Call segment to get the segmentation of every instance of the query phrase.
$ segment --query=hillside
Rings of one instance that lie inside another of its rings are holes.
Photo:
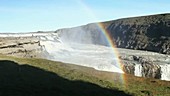
[[[108,31],[111,36],[117,47],[124,48],[139,50],[144,50],[157,52],[165,54],[170,54],[170,15],[169,13],[167,14],[162,14],[146,16],[138,17],[125,18],[111,21],[106,22],[102,22],[103,25]]]
[[[100,71],[95,70],[91,68],[78,66],[77,65],[67,64],[41,59],[18,58],[1,55],[0,58],[0,69],[1,67],[0,74],[0,86],[0,95],[3,96],[39,96],[47,96],[51,95],[64,96],[93,96],[132,96],[130,95],[139,96],[157,96],[155,95],[164,96],[168,96],[170,93],[170,82],[157,80],[156,79],[142,78],[136,77],[131,75],[115,73]],[[123,75],[123,80],[122,78]]]

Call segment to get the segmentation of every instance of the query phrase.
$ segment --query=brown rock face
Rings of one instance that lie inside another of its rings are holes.
[[[122,48],[134,49],[139,50],[145,50],[162,53],[165,54],[170,54],[170,14],[158,14],[160,15],[145,16],[141,17],[129,18],[121,19],[107,22],[103,22],[103,24],[108,31],[111,36],[117,47]]]
[[[123,70],[125,73],[132,74],[134,75],[135,73],[134,74],[135,68],[135,64],[130,63],[132,62],[123,61]]]
[[[146,63],[142,63],[142,77],[150,77],[158,79],[162,78],[161,77],[161,67],[159,65],[150,63],[148,62],[144,62]]]
[[[42,46],[40,46],[40,41],[35,37],[0,37],[0,53],[6,55],[14,56],[23,57],[31,58],[36,57],[44,57],[42,53]]]
[[[139,72],[141,72],[140,74],[142,75],[139,75],[143,77],[152,78],[161,79],[161,76],[162,74],[160,65],[154,62],[152,61],[154,60],[143,58],[145,57],[137,56],[131,55],[133,56],[123,56],[125,57],[120,56],[121,61],[122,59],[123,67],[123,71],[126,73],[136,75],[138,74],[135,74],[135,69],[136,71],[135,66],[139,65],[137,66],[141,66],[140,69],[136,69],[138,70],[142,70]]]

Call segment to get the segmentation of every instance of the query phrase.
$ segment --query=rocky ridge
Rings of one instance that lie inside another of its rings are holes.
[[[121,19],[105,22],[102,23],[108,31],[112,38],[116,46],[120,48],[125,48],[139,50],[144,50],[156,52],[166,54],[170,54],[170,14],[157,14],[159,15],[154,15],[138,17],[127,18]]]

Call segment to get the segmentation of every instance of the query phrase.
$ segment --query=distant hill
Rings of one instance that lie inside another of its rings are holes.
[[[170,54],[170,15],[169,13],[167,14],[162,14],[146,16],[138,17],[127,18],[110,21],[104,22],[102,22],[103,25],[109,33],[113,39],[117,47],[122,48],[134,49],[139,50],[144,50],[157,52],[166,54]]]

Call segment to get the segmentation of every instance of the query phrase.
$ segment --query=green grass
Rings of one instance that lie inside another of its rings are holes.
[[[141,96],[169,96],[170,92],[170,82],[153,79],[136,77],[131,75],[125,74],[121,74],[108,72],[104,72],[95,70],[92,68],[85,67],[69,64],[42,59],[28,58],[19,58],[0,55],[0,95],[3,96],[55,96],[53,95],[62,96],[124,96],[128,95]],[[122,76],[124,77],[122,83]]]

